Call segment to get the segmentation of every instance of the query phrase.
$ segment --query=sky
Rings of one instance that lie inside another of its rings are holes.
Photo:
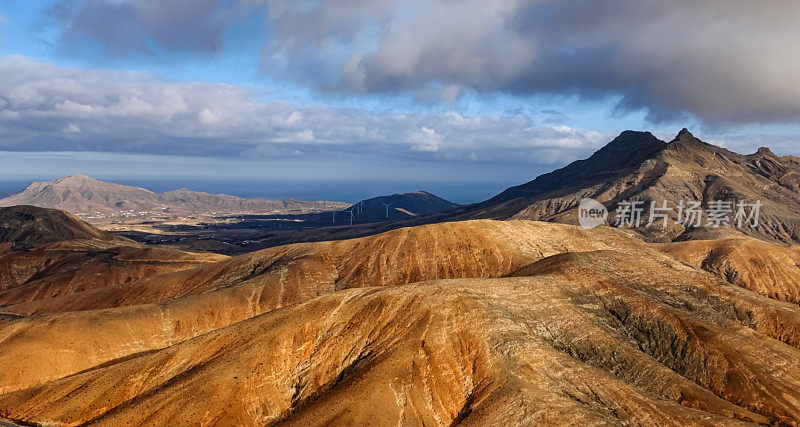
[[[43,180],[76,173],[112,180],[285,181],[348,182],[376,192],[375,182],[407,183],[411,192],[428,182],[483,189],[470,196],[462,190],[459,201],[484,197],[591,154],[625,129],[648,130],[668,142],[684,126],[702,139],[745,154],[767,145],[780,155],[800,154],[800,58],[796,53],[800,3],[793,1],[708,0],[704,1],[608,0],[424,0],[5,0],[0,3],[0,180]]]

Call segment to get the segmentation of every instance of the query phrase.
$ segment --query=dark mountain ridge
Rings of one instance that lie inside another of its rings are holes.
[[[654,156],[666,147],[666,143],[658,139],[649,132],[639,132],[627,130],[623,132],[607,145],[597,151],[589,159],[578,160],[560,169],[542,175],[527,183],[507,189],[498,195],[480,204],[493,205],[515,199],[528,197],[564,188],[568,188],[607,179],[639,166],[642,162]]]
[[[361,223],[402,220],[453,209],[461,206],[425,191],[415,191],[417,192],[401,193],[375,197],[363,200],[352,205],[354,223]],[[350,209],[339,211],[338,217],[342,223],[350,223]]]
[[[701,201],[704,208],[713,200],[762,202],[758,227],[739,231],[767,240],[790,242],[800,242],[800,159],[793,156],[777,156],[764,146],[754,154],[742,155],[700,140],[684,129],[669,143],[660,140],[648,132],[625,131],[587,159],[580,160],[521,185],[510,188],[489,200],[466,208],[451,217],[457,219],[480,218],[505,219],[528,219],[577,224],[577,208],[582,198],[593,198],[604,204],[612,213],[621,201],[643,200],[676,204],[682,200]],[[646,238],[657,241],[673,240],[685,233],[699,233],[678,224],[671,224],[667,230],[642,230]]]

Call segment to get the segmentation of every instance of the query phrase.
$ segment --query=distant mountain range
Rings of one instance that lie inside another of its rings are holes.
[[[761,202],[758,227],[739,229],[743,233],[766,240],[800,243],[800,157],[778,156],[765,147],[750,155],[738,154],[695,138],[688,130],[684,129],[670,142],[663,141],[648,132],[625,131],[587,159],[580,160],[521,185],[509,188],[489,200],[469,206],[458,205],[423,191],[383,196],[364,200],[353,206],[353,224],[391,222],[387,226],[347,231],[347,237],[370,234],[399,226],[410,226],[427,223],[471,219],[527,219],[574,224],[578,222],[578,205],[583,198],[594,198],[610,210],[609,224],[615,220],[614,210],[624,201],[667,202],[673,207],[681,201],[699,201],[705,210],[713,200]],[[336,202],[308,202],[293,200],[244,199],[232,196],[195,192],[184,189],[157,194],[141,188],[105,183],[77,174],[50,182],[33,183],[22,192],[0,200],[0,206],[29,205],[62,209],[81,215],[127,215],[141,212],[185,214],[250,212],[299,213],[335,211],[336,225],[348,225],[350,220],[349,204]],[[685,227],[675,222],[677,213],[673,209],[669,227],[640,227],[636,229],[646,240],[662,242],[724,237],[740,233],[731,228]],[[315,240],[302,234],[297,241]],[[320,216],[318,224],[329,224],[327,219]],[[328,239],[340,235],[335,233],[323,237]],[[644,212],[643,225],[649,215]]]
[[[714,200],[761,202],[759,226],[755,228],[744,228],[739,231],[761,238],[786,242],[800,242],[800,158],[792,156],[777,156],[765,147],[750,155],[742,155],[704,142],[694,137],[687,129],[683,129],[670,143],[663,142],[648,132],[626,131],[588,158],[574,162],[565,167],[540,176],[530,182],[510,188],[492,198],[449,215],[448,220],[482,218],[505,219],[526,219],[577,224],[579,202],[584,198],[595,198],[610,210],[612,221],[619,202],[635,200],[662,202],[666,201],[672,206],[682,201],[701,201],[704,210]],[[731,232],[731,229],[688,228],[672,223],[666,230],[656,227],[638,230],[649,240],[658,241],[685,240],[689,238],[712,237]],[[674,221],[677,214],[674,210],[669,216]]]
[[[285,213],[292,212],[301,213],[343,209],[351,205],[342,202],[286,200],[248,199],[222,194],[211,194],[183,189],[157,193],[142,188],[122,185],[99,181],[83,175],[73,175],[48,182],[35,182],[19,193],[0,199],[0,206],[28,205],[65,210],[82,216],[143,215],[155,213],[185,214],[254,212]]]

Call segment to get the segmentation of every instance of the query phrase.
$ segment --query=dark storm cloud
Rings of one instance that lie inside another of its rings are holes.
[[[490,116],[463,116],[455,112],[410,114],[390,113],[260,100],[257,93],[235,86],[217,83],[172,81],[150,73],[125,71],[67,68],[31,61],[23,57],[0,58],[0,151],[97,151],[127,153],[239,157],[291,157],[343,153],[378,154],[388,157],[436,160],[529,161],[536,163],[557,163],[580,157],[602,145],[610,137],[600,133],[538,123],[527,117]]]
[[[59,46],[76,52],[94,44],[115,56],[160,50],[171,52],[211,52],[222,48],[222,32],[235,21],[265,4],[269,10],[270,41],[262,50],[262,70],[330,91],[351,94],[415,92],[425,98],[437,93],[444,101],[453,100],[464,87],[485,93],[570,96],[615,99],[621,111],[645,110],[654,123],[693,115],[707,123],[800,122],[800,56],[796,55],[796,44],[800,37],[800,2],[792,0],[755,2],[750,0],[460,0],[88,0],[58,0],[49,11],[61,33]]]
[[[68,51],[75,52],[99,44],[106,53],[114,56],[145,53],[151,54],[160,49],[169,51],[212,52],[222,49],[222,35],[225,28],[238,17],[256,7],[256,3],[247,1],[203,0],[57,0],[47,11],[47,15],[60,31],[59,46]]]
[[[796,55],[796,44],[800,37],[800,1],[692,0],[525,0],[425,0],[348,0],[313,2],[270,1],[273,37],[264,51],[264,69],[272,70],[281,65],[289,74],[315,83],[318,87],[348,92],[373,93],[427,90],[430,86],[455,85],[483,92],[499,92],[518,95],[576,95],[586,98],[613,97],[621,110],[646,110],[653,121],[673,120],[690,114],[710,123],[800,122],[800,56]]]

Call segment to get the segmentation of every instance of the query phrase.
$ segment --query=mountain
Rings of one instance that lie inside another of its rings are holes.
[[[456,208],[460,206],[425,191],[399,193],[391,195],[375,197],[358,202],[353,205],[354,223],[364,223],[386,221],[396,221],[444,211]],[[349,209],[340,211],[337,217],[344,223],[349,223],[350,215]]]
[[[124,214],[130,215],[170,213],[180,214],[259,212],[308,212],[341,209],[350,205],[340,202],[318,201],[247,199],[221,194],[210,194],[182,189],[160,193],[155,193],[143,188],[121,185],[99,181],[83,175],[73,175],[48,182],[34,182],[20,193],[0,199],[0,206],[29,205],[65,210],[84,216],[108,216]]]
[[[0,207],[0,287],[0,311],[7,305],[54,298],[64,295],[117,284],[124,284],[165,273],[191,269],[206,264],[223,260],[228,257],[214,254],[200,254],[164,248],[146,246],[97,229],[66,212],[29,206]]]
[[[694,250],[647,243],[610,226],[586,230],[576,226],[544,222],[474,220],[403,228],[364,238],[276,247],[184,270],[0,307],[0,418],[22,425],[134,425],[213,424],[224,425],[439,424],[506,425],[559,424],[670,425],[795,424],[800,422],[800,367],[800,306],[773,298],[767,279],[750,285],[750,276],[740,273],[741,282],[725,279],[727,268],[693,266],[704,254],[688,262],[669,254],[690,257]],[[747,239],[730,239],[718,247],[743,247],[751,256],[735,258],[736,268],[743,272],[758,265],[760,254],[771,252]]]
[[[509,190],[481,204],[425,214],[435,196],[423,193],[404,199],[405,220],[325,229],[382,229],[422,221],[487,216],[506,220],[476,219],[404,227],[364,237],[284,245],[231,257],[149,246],[105,233],[65,212],[25,206],[0,209],[0,424],[37,425],[360,425],[563,425],[800,425],[800,272],[800,246],[773,241],[792,241],[798,190],[798,158],[776,156],[767,149],[743,156],[700,141],[685,130],[668,144],[647,133],[626,132],[593,156]],[[623,200],[762,198],[762,226],[745,234],[732,229],[689,228],[674,223],[660,235],[605,226],[588,229],[558,222],[576,222],[576,207],[582,197],[594,197],[612,207]],[[363,218],[380,217],[372,208],[393,200],[378,198],[363,205]]]
[[[669,243],[658,248],[664,252],[691,265],[710,272],[733,284],[770,298],[800,305],[800,247],[773,244],[747,237],[701,240]]]
[[[122,239],[108,233],[97,229],[67,212],[30,206],[16,206],[5,208],[0,208],[0,244],[7,243],[17,246],[36,246],[56,241],[78,239],[96,239],[106,241],[113,241]]]
[[[563,168],[540,176],[532,181],[506,190],[495,197],[459,213],[458,218],[528,219],[577,224],[579,202],[584,198],[595,198],[610,210],[612,221],[619,202],[633,200],[667,202],[673,207],[681,201],[701,201],[704,209],[714,200],[761,202],[759,227],[739,230],[763,239],[785,242],[800,242],[800,158],[792,156],[776,156],[767,147],[749,155],[742,155],[704,142],[696,138],[684,128],[670,143],[661,141],[648,132],[626,131],[587,159],[574,162]],[[673,210],[668,230],[639,230],[648,239],[662,241],[681,239],[682,234],[707,235],[720,231],[689,229],[674,223],[677,213]]]

